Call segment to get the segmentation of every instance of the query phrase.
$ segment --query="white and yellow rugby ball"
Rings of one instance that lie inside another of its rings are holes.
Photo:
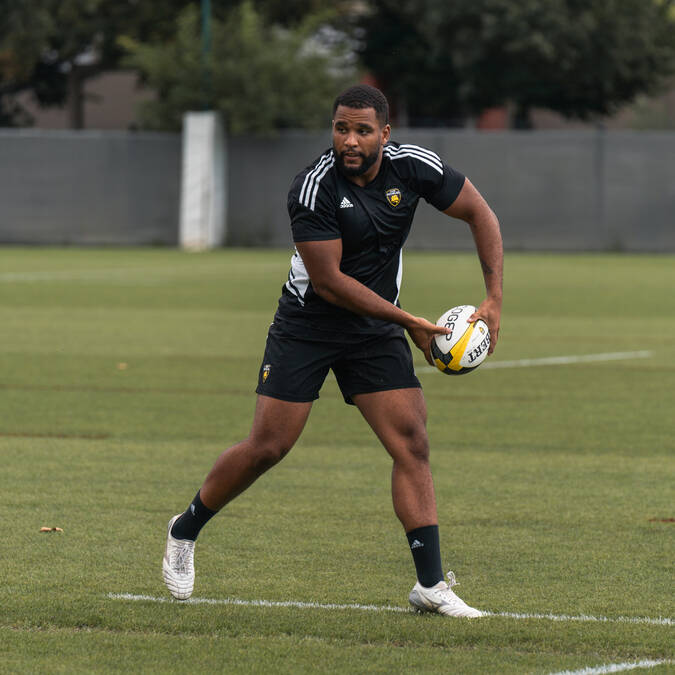
[[[435,364],[443,373],[450,375],[457,375],[464,374],[476,369],[486,358],[490,344],[490,334],[487,324],[481,319],[469,324],[468,319],[477,309],[471,305],[461,305],[452,308],[443,314],[436,323],[439,326],[444,326],[450,329],[450,333],[435,336],[431,343],[431,354]]]

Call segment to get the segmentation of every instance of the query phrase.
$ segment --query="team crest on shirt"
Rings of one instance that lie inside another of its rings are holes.
[[[400,204],[401,200],[401,192],[399,188],[391,188],[385,191],[386,196],[387,200],[391,206],[396,207]]]

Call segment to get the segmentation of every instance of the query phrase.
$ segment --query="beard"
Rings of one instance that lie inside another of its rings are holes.
[[[356,153],[361,159],[361,165],[354,167],[345,165],[344,160],[345,153],[340,153],[333,147],[334,152],[336,159],[336,163],[338,168],[343,175],[350,177],[360,176],[366,173],[376,162],[379,156],[380,148],[378,144],[378,148],[372,153],[368,155],[361,153]]]

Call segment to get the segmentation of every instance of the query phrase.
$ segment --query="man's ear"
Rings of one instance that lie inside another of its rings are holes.
[[[387,143],[389,139],[391,134],[391,127],[388,123],[383,127],[382,131],[382,135],[383,143]]]

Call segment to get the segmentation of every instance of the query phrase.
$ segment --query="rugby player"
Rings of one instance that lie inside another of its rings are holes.
[[[420,197],[450,216],[466,221],[471,228],[486,287],[486,297],[469,320],[484,319],[490,328],[492,353],[498,338],[502,299],[502,242],[498,219],[472,183],[430,150],[414,145],[391,142],[387,98],[375,87],[357,85],[338,95],[333,108],[332,147],[297,175],[288,194],[288,209],[295,248],[288,276],[268,336],[257,385],[257,400],[250,436],[221,453],[189,507],[169,521],[163,568],[164,580],[171,594],[178,599],[190,598],[194,583],[194,544],[203,525],[289,452],[301,433],[329,369],[333,371],[346,403],[356,406],[392,458],[392,493],[394,510],[406,534],[418,578],[408,598],[415,609],[456,617],[480,617],[482,612],[469,606],[453,592],[454,573],[445,582],[441,560],[436,502],[430,466],[425,403],[405,333],[431,364],[430,343],[434,336],[449,330],[401,309],[399,299],[402,276],[402,251]]]

